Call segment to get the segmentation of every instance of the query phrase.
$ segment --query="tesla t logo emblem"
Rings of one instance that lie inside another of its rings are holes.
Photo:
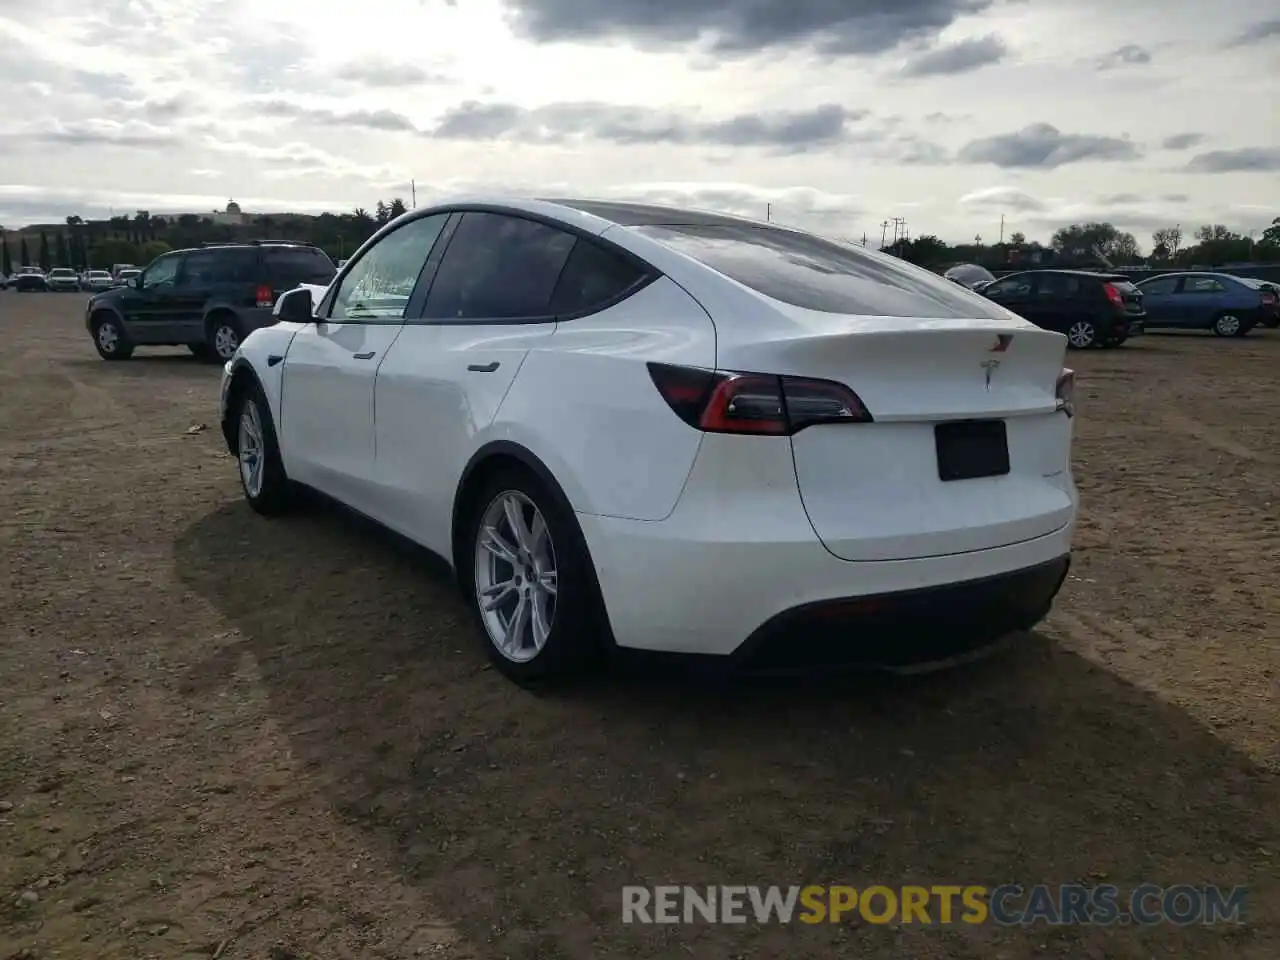
[[[990,389],[993,371],[1000,366],[1000,361],[996,359],[988,359],[981,364],[985,372],[985,380],[986,388],[989,392]]]
[[[990,352],[995,353],[1002,353],[1006,351],[1010,345],[1013,339],[1013,334],[997,334],[996,343],[991,347]]]

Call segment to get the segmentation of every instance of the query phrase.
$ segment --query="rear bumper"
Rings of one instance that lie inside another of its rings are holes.
[[[1074,518],[1049,534],[995,548],[902,560],[847,561],[837,558],[819,542],[801,502],[790,456],[780,457],[770,438],[752,438],[728,455],[704,456],[711,444],[727,444],[739,439],[708,434],[676,508],[666,520],[650,521],[577,514],[593,560],[614,638],[621,648],[751,658],[765,635],[804,633],[812,612],[824,605],[830,610],[852,600],[877,600],[893,613],[927,604],[931,618],[908,618],[902,628],[877,619],[871,632],[845,624],[829,634],[845,661],[874,660],[887,643],[908,660],[927,659],[937,625],[969,644],[1027,627],[1042,617],[1062,581],[1074,526]],[[1019,574],[1058,562],[1062,568],[1023,577]],[[959,635],[951,626],[963,620]],[[768,646],[793,642],[770,640]]]
[[[849,599],[815,602],[785,611],[758,628],[734,654],[734,663],[746,669],[779,670],[818,666],[899,666],[954,657],[992,644],[1011,633],[1032,628],[1046,616],[1069,571],[1070,557],[1065,555],[1031,567],[989,577],[945,585]]]

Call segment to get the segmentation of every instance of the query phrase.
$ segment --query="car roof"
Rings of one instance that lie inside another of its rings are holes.
[[[1012,276],[1049,274],[1091,278],[1100,280],[1119,281],[1131,281],[1128,276],[1116,273],[1074,269],[1047,268],[1043,269],[1030,269],[1009,274],[998,279],[1005,279]]]
[[[212,243],[196,247],[181,248],[170,252],[183,254],[204,251],[255,249],[272,248],[307,249],[320,249],[311,244],[301,242],[283,241],[240,242]]]
[[[785,229],[776,224],[765,224],[761,221],[717,212],[682,207],[626,201],[557,198],[548,198],[545,202],[573,209],[626,227],[645,226],[705,226],[753,224]]]

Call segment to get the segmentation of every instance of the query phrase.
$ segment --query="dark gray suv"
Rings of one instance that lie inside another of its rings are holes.
[[[258,242],[239,244],[213,245],[167,253],[154,260],[129,284],[92,296],[86,307],[86,324],[100,356],[108,360],[126,360],[138,346],[185,345],[196,355],[217,363],[229,360],[244,337],[253,330],[273,323],[272,310],[277,296],[301,283],[328,285],[337,270],[325,251],[311,245],[282,242]]]

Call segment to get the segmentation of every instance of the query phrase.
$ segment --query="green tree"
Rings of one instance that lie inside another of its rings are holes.
[[[408,210],[405,201],[400,198],[393,198],[388,206],[389,219],[394,219],[402,215]]]
[[[168,252],[172,249],[169,244],[162,240],[152,240],[144,243],[138,248],[138,265],[144,266],[163,254]]]
[[[19,246],[19,250],[20,264],[23,266],[29,266],[31,261],[25,237],[20,237]]]
[[[1265,229],[1258,241],[1258,246],[1273,250],[1280,250],[1280,216],[1274,219],[1269,227]]]
[[[378,200],[375,207],[375,221],[380,225],[387,223],[390,218],[390,208],[382,200]]]
[[[13,273],[13,267],[11,251],[4,233],[0,231],[0,275],[6,278]]]
[[[45,232],[41,231],[39,235],[40,242],[39,247],[39,265],[41,270],[46,273],[51,269],[51,253],[48,238]]]
[[[1009,244],[1013,247],[1021,247],[1027,244],[1025,233],[1019,232],[1014,232],[1010,237]]]
[[[58,233],[56,239],[56,246],[58,265],[66,267],[70,267],[74,265],[70,254],[66,237],[63,233]]]
[[[1061,228],[1054,233],[1051,242],[1053,249],[1066,257],[1084,258],[1101,257],[1110,260],[1129,261],[1137,258],[1139,251],[1137,242],[1132,234],[1121,231],[1109,222],[1090,222],[1082,224],[1074,224]]]

